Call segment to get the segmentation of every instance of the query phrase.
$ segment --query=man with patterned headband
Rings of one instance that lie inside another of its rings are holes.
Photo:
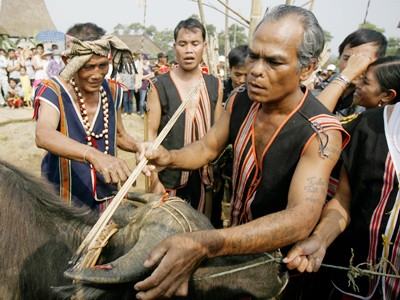
[[[131,171],[126,162],[116,157],[116,148],[118,147],[126,151],[137,152],[137,143],[134,138],[128,135],[123,126],[121,115],[122,90],[116,83],[105,79],[109,68],[109,56],[112,55],[113,75],[124,63],[128,70],[131,65],[132,55],[127,46],[120,40],[113,36],[104,36],[105,30],[92,23],[76,24],[68,30],[67,48],[65,52],[66,64],[60,75],[42,82],[37,88],[35,93],[36,139],[37,146],[48,151],[42,162],[42,175],[50,181],[59,191],[64,200],[79,205],[85,205],[94,210],[103,211],[117,189],[117,184],[126,180],[130,176]]]

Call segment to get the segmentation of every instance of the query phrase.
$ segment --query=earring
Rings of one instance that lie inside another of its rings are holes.
[[[379,107],[383,106],[382,105],[382,100],[380,100],[378,106]]]

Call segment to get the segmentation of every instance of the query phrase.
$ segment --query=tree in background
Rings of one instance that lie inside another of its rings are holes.
[[[239,45],[247,45],[248,43],[248,37],[246,33],[245,34],[246,29],[242,26],[239,26],[235,24],[233,24],[228,28],[229,42],[229,49],[231,49]],[[218,34],[219,47],[219,51],[220,55],[224,55],[225,51],[225,31],[220,31]]]

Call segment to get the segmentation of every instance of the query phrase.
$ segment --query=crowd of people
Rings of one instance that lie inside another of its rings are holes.
[[[216,229],[170,236],[152,250],[144,267],[156,268],[149,277],[134,286],[137,300],[187,295],[190,277],[203,260],[226,255],[256,254],[280,248],[284,263],[292,277],[279,299],[396,299],[400,296],[399,259],[400,255],[399,186],[400,162],[399,129],[400,57],[385,57],[387,41],[384,35],[370,29],[360,29],[349,33],[340,46],[338,66],[330,63],[317,74],[318,62],[324,46],[324,32],[311,11],[295,6],[280,4],[266,13],[248,44],[233,48],[228,56],[229,76],[226,82],[208,72],[203,60],[207,45],[205,28],[197,19],[189,18],[178,23],[174,31],[174,51],[177,63],[168,63],[168,56],[162,52],[157,55],[157,63],[151,65],[147,54],[133,55],[123,42],[92,23],[75,24],[67,32],[71,39],[61,59],[58,50],[44,51],[42,44],[23,52],[0,50],[0,81],[5,99],[0,104],[19,107],[35,99],[36,144],[48,152],[42,162],[42,175],[53,184],[64,201],[102,211],[108,206],[120,184],[132,173],[127,162],[117,157],[117,148],[135,153],[137,162],[146,157],[150,163],[142,171],[150,180],[150,192],[180,196],[209,218]],[[230,222],[224,227],[221,219],[221,202],[223,197],[216,168],[226,153],[223,172],[230,185]],[[348,286],[346,272],[320,268],[323,261],[336,266],[360,265],[378,271],[379,275],[353,279],[353,288]],[[147,141],[138,141],[124,128],[122,115],[135,112],[145,117]],[[191,100],[159,148],[153,149],[151,145],[186,98]],[[302,84],[312,76],[316,76],[310,88]]]
[[[10,48],[7,50],[0,48],[0,105],[12,108],[33,108],[33,102],[34,90],[41,80],[50,78],[59,74],[65,65],[63,61],[57,44],[53,44],[51,49],[45,51],[42,43],[35,46],[27,47],[18,46],[17,49]]]

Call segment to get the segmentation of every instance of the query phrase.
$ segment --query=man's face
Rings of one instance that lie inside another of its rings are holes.
[[[339,59],[339,70],[342,71],[346,68],[348,60],[351,55],[358,54],[362,54],[367,57],[371,58],[372,62],[376,60],[378,58],[377,54],[378,50],[378,46],[373,43],[368,43],[353,47],[351,49],[350,45],[346,45]]]
[[[8,54],[8,58],[10,59],[14,59],[15,57],[15,51],[9,51]]]
[[[165,55],[164,57],[160,57],[159,60],[159,64],[162,65],[166,65],[167,63],[167,58]]]
[[[247,71],[246,66],[233,66],[231,69],[231,78],[233,87],[236,88],[244,84],[246,84],[247,76]]]
[[[75,78],[77,84],[81,90],[87,93],[90,93],[99,91],[101,85],[103,80],[108,73],[109,65],[109,60],[107,57],[96,55],[94,54],[84,66],[77,72],[77,76]]]
[[[36,51],[38,55],[42,55],[44,51],[44,48],[39,46],[39,47],[36,48]]]
[[[249,48],[249,54],[246,63],[248,70],[247,81],[248,93],[251,100],[262,103],[267,103],[280,102],[291,97],[295,93],[300,92],[300,81],[308,78],[310,71],[308,67],[300,71],[296,68],[298,61],[297,48],[303,36],[303,29],[298,18],[292,17],[288,17],[275,22],[265,22],[257,29]]]
[[[175,55],[179,64],[180,68],[186,71],[191,71],[197,68],[200,63],[201,63],[204,52],[206,45],[205,41],[203,40],[201,31],[198,28],[193,31],[183,28],[179,30],[177,36],[175,44],[174,42],[174,47]]]

